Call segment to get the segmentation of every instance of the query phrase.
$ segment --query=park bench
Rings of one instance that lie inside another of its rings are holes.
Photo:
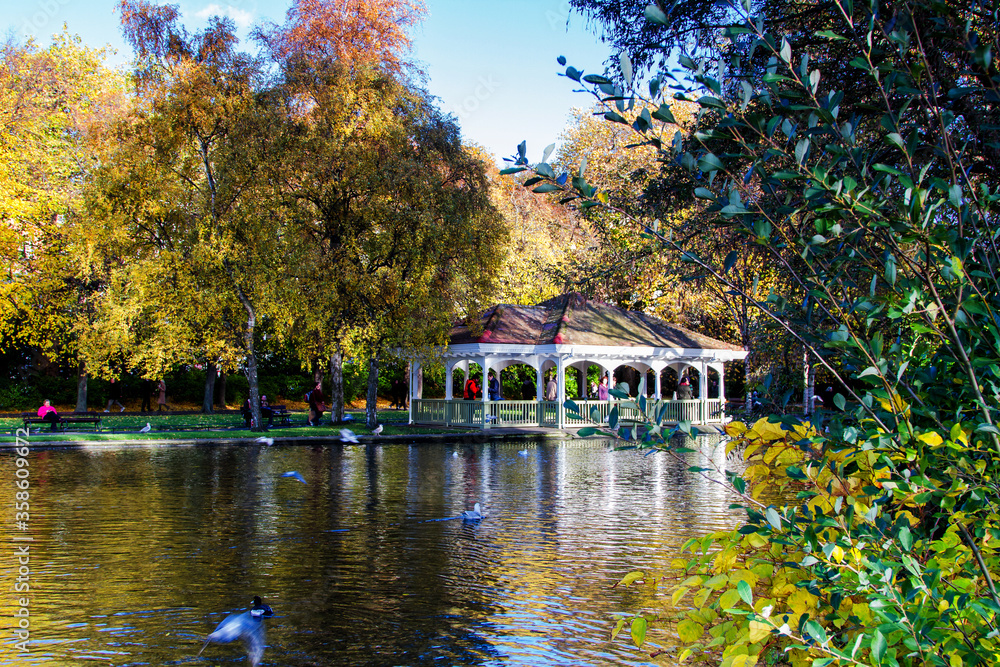
[[[66,431],[69,426],[77,424],[92,424],[95,431],[99,431],[101,424],[101,417],[99,414],[90,412],[84,413],[74,413],[59,414],[59,421],[57,425],[60,430]],[[31,425],[43,425],[47,426],[52,423],[37,416],[37,413],[32,413],[21,413],[25,428],[30,428]]]
[[[290,418],[291,414],[285,405],[269,405],[275,422],[282,426],[290,426],[291,422]]]
[[[272,423],[273,423],[279,426],[291,426],[291,413],[285,405],[276,404],[267,406],[272,412]],[[241,415],[244,425],[247,418],[241,411]],[[262,415],[266,422],[266,416]]]

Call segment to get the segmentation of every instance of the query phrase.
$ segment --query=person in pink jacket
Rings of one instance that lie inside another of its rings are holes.
[[[52,431],[56,431],[56,426],[60,419],[57,410],[51,406],[49,399],[45,399],[42,406],[38,410],[38,417],[50,422]]]

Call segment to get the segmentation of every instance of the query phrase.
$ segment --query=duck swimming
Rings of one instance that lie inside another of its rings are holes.
[[[484,516],[481,512],[481,507],[479,503],[475,503],[473,510],[464,510],[461,514],[461,519],[468,521],[476,521],[481,520]]]

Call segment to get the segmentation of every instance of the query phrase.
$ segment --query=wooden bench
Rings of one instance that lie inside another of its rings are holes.
[[[97,413],[88,412],[84,413],[73,412],[59,415],[59,421],[55,423],[60,430],[66,431],[68,426],[75,424],[93,424],[95,431],[99,431],[101,424],[101,416]],[[44,425],[48,426],[53,423],[37,416],[37,413],[21,413],[25,428],[30,428],[31,425]]]
[[[291,426],[291,414],[285,405],[268,405],[267,408],[271,410],[272,414],[271,422],[276,423],[281,426]],[[248,418],[246,414],[241,410],[244,427]],[[262,419],[266,420],[267,418],[262,409]]]
[[[291,422],[290,418],[291,414],[285,405],[270,405],[269,407],[272,411],[273,420],[278,420],[278,423],[282,426],[290,426]]]

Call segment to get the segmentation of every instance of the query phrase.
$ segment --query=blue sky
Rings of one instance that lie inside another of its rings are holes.
[[[544,146],[556,141],[573,106],[589,106],[590,98],[574,91],[573,82],[556,74],[561,70],[555,59],[564,54],[572,66],[600,74],[609,52],[578,14],[571,16],[566,0],[425,0],[430,16],[414,31],[415,57],[429,76],[428,88],[439,98],[441,107],[457,116],[465,139],[483,145],[498,158],[512,154],[520,140],[527,140],[529,159],[539,160]],[[79,35],[87,45],[96,47],[109,45],[119,52],[111,62],[126,65],[132,55],[121,38],[115,0],[0,0],[0,19],[5,33],[22,37],[33,36],[43,45],[66,24],[70,33]],[[179,0],[186,27],[196,31],[211,14],[229,15],[244,33],[260,21],[282,22],[289,2],[281,0]]]

